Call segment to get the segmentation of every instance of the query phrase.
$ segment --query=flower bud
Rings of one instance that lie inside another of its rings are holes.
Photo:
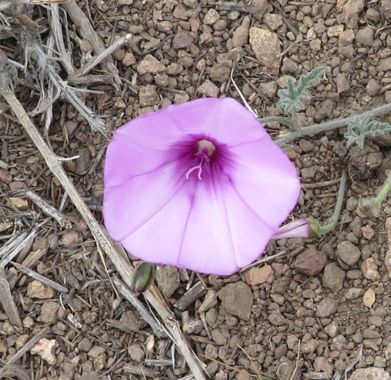
[[[138,293],[146,291],[151,284],[154,280],[155,276],[155,265],[145,262],[141,262],[135,269],[132,280],[131,290]]]
[[[301,218],[288,223],[278,229],[276,233],[272,237],[273,240],[296,237],[311,238],[311,239],[317,237],[319,232],[320,226],[318,221],[312,218]]]

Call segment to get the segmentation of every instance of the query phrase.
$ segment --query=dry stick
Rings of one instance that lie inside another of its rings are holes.
[[[62,285],[38,273],[33,270],[15,262],[11,261],[11,263],[15,268],[29,276],[54,289],[58,291],[63,293],[67,293],[68,289]]]
[[[301,366],[300,355],[301,342],[299,339],[298,344],[298,351],[297,353],[295,367],[289,379],[290,380],[294,380],[294,379],[299,368]]]
[[[82,67],[77,70],[68,80],[73,80],[73,78],[83,76],[87,74],[97,65],[112,54],[116,50],[124,45],[129,41],[132,36],[131,34],[127,34],[127,35],[122,37],[115,42],[96,56],[94,57]]]
[[[241,273],[241,274],[247,271],[253,267],[258,266],[264,263],[268,263],[269,262],[285,256],[289,254],[289,252],[287,251],[282,251],[274,255],[265,257],[257,261],[252,263],[247,266],[240,269],[239,273]]]
[[[82,85],[103,84],[112,84],[112,76],[109,74],[99,74],[95,75],[87,75],[83,77],[79,77],[75,78],[76,77],[70,77],[68,78],[69,82],[73,84],[74,85]]]
[[[130,264],[126,254],[124,250],[115,245],[107,235],[105,231],[95,218],[85,203],[68,177],[62,166],[44,140],[15,95],[8,85],[3,80],[0,84],[0,92],[44,158],[46,163],[53,174],[60,182],[76,207],[89,227],[96,240],[113,264],[127,286],[131,286],[132,281],[133,268]],[[189,346],[174,315],[168,308],[159,291],[152,285],[144,294],[145,297],[158,313],[175,343],[179,348],[184,358],[188,364],[196,380],[205,380],[200,361]]]
[[[31,47],[34,53],[32,56],[43,71],[47,71],[50,79],[58,90],[62,92],[70,103],[73,105],[88,122],[93,130],[98,131],[102,133],[104,132],[104,124],[103,120],[92,112],[82,100],[78,96],[75,89],[69,86],[67,82],[62,79],[53,66],[49,63],[46,55],[39,44],[35,41],[33,41]]]
[[[24,232],[20,234],[21,235],[15,237],[14,233],[11,238],[0,248],[0,259],[8,253],[8,252],[12,250],[27,236],[27,232]]]
[[[72,61],[71,56],[65,47],[62,29],[62,25],[60,19],[59,8],[59,4],[51,4],[51,28],[60,57],[61,62],[65,69],[68,74],[69,75],[73,74],[75,70]]]
[[[13,364],[17,361],[36,344],[50,332],[50,327],[48,326],[41,330],[31,339],[19,350],[16,353],[3,367],[0,371],[0,379],[1,379],[7,369],[7,367]]]
[[[206,286],[200,281],[199,281],[184,294],[174,305],[174,307],[175,307],[182,311],[186,310],[189,306],[206,293]]]
[[[167,335],[164,329],[154,318],[149,312],[142,302],[138,298],[135,293],[131,292],[127,286],[121,281],[114,277],[113,282],[116,287],[121,295],[131,303],[136,309],[142,317],[146,323],[148,323],[156,335],[161,338],[167,336]]]
[[[5,268],[8,263],[13,260],[14,257],[21,252],[24,248],[30,244],[35,237],[37,233],[37,229],[33,229],[27,237],[23,237],[23,239],[19,239],[16,245],[14,246],[4,254],[4,256],[0,261],[0,268]]]
[[[22,380],[31,380],[31,378],[27,371],[28,370],[26,370],[20,366],[16,365],[7,365],[7,367],[4,372],[3,374],[3,378],[8,378]]]
[[[61,213],[55,208],[49,204],[37,195],[34,191],[29,190],[24,193],[24,195],[40,208],[46,215],[50,216],[57,221],[57,222],[61,227],[70,228],[72,227],[71,223],[67,217]]]
[[[20,327],[22,326],[22,322],[17,308],[13,297],[11,293],[10,287],[5,275],[4,269],[0,268],[0,302],[11,324],[16,325]]]
[[[17,262],[21,264],[23,267],[28,268],[34,267],[36,263],[47,253],[48,249],[39,249],[32,251],[28,252],[27,256],[23,258],[19,254]],[[11,289],[13,289],[18,281],[19,275],[16,270],[11,272],[8,275],[8,279]],[[24,278],[22,278],[19,282],[19,286],[22,286],[25,282]]]
[[[123,367],[123,371],[130,374],[147,377],[152,378],[158,377],[159,373],[159,371],[153,369],[145,368],[141,367],[141,365],[139,366],[127,365]]]
[[[82,37],[87,39],[91,44],[96,54],[100,54],[105,50],[105,46],[99,36],[95,31],[92,26],[89,20],[74,0],[71,0],[63,5],[73,22],[79,30]],[[109,57],[107,64],[108,71],[114,75],[114,78],[117,84],[121,83],[119,76],[119,73],[113,62],[111,58]]]

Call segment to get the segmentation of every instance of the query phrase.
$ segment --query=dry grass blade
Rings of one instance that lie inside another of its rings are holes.
[[[265,263],[268,263],[277,259],[285,256],[289,254],[291,252],[287,251],[282,251],[274,255],[265,257],[253,263],[252,263],[247,266],[242,268],[239,272],[241,274],[256,266],[258,266]]]
[[[139,376],[144,376],[144,378],[154,378],[158,377],[159,373],[159,371],[147,368],[144,368],[140,366],[125,365],[123,368],[123,372]]]
[[[200,281],[191,287],[175,304],[176,305],[173,306],[182,311],[186,310],[189,306],[206,293],[206,288],[205,284]]]
[[[17,236],[14,234],[0,249],[0,260],[5,257],[7,253],[11,251],[27,236],[27,232],[24,232]]]
[[[75,89],[69,86],[69,84],[61,78],[52,65],[48,62],[47,57],[41,47],[36,41],[32,41],[31,46],[32,52],[33,50],[32,59],[33,57],[42,71],[47,72],[50,79],[53,83],[56,88],[64,94],[67,99],[80,113],[88,122],[91,127],[94,131],[99,131],[100,133],[104,133],[104,124],[103,120],[96,115],[93,111],[89,109],[86,105],[78,96]]]
[[[11,324],[16,325],[20,327],[22,326],[22,321],[20,317],[19,313],[12,295],[9,284],[5,276],[4,269],[0,268],[0,302]]]
[[[52,30],[55,42],[61,58],[60,59],[62,64],[69,75],[71,75],[75,70],[73,66],[72,61],[71,54],[67,51],[65,47],[63,35],[62,26],[60,19],[59,7],[58,4],[51,4],[51,30]]]
[[[116,287],[121,295],[131,303],[136,309],[142,317],[144,321],[148,323],[154,332],[158,337],[166,337],[167,335],[165,330],[155,319],[148,311],[147,309],[134,293],[132,293],[126,285],[116,278],[114,277],[113,282]]]
[[[0,78],[0,93],[4,98],[44,158],[47,165],[53,174],[59,181],[89,227],[97,242],[112,262],[118,272],[127,286],[131,286],[132,280],[133,269],[125,252],[113,243],[103,228],[97,221],[81,197],[73,184],[68,177],[61,164],[44,140],[19,101],[9,86],[7,80],[9,78]],[[191,348],[181,330],[180,326],[175,317],[166,304],[159,291],[153,285],[144,294],[145,297],[159,315],[168,330],[173,341],[178,347],[191,370],[196,380],[204,380],[205,376],[200,361]]]
[[[129,41],[132,36],[131,34],[127,34],[127,35],[122,37],[114,43],[108,47],[96,56],[91,59],[87,64],[80,68],[74,73],[70,79],[86,75],[97,65],[108,57],[116,50],[124,45]]]
[[[297,371],[300,369],[302,361],[300,360],[301,350],[301,342],[299,339],[298,344],[298,351],[297,353],[295,366],[293,371],[289,379],[290,380],[294,380],[296,376]]]
[[[60,292],[67,293],[68,289],[62,285],[30,269],[25,267],[22,265],[15,262],[11,262],[12,265],[17,269],[32,278],[39,281],[56,290]]]
[[[66,216],[61,213],[56,209],[45,201],[34,192],[34,191],[29,190],[24,193],[24,195],[28,198],[42,210],[46,215],[50,216],[55,220],[56,220],[61,227],[66,228],[71,228],[71,223]]]
[[[20,254],[17,259],[17,262],[21,264],[23,267],[28,268],[34,267],[37,262],[41,260],[43,256],[47,253],[48,249],[36,249],[38,250],[31,251],[26,254],[24,258]],[[18,273],[15,271],[10,272],[8,276],[8,279],[11,289],[13,289],[17,282],[19,277]],[[19,286],[23,286],[25,282],[25,280],[23,277],[19,282]],[[13,263],[12,261],[11,264]]]
[[[73,22],[79,30],[82,37],[87,39],[91,44],[96,54],[102,53],[106,49],[100,37],[95,31],[92,26],[89,20],[85,15],[78,5],[76,1],[71,0],[63,4],[64,9],[66,10]],[[121,83],[119,76],[119,72],[110,58],[109,56],[106,64],[109,72],[114,75],[114,78],[117,84]]]
[[[19,380],[31,380],[31,378],[27,371],[21,367],[16,365],[8,365],[4,372],[2,376],[2,379],[15,379],[15,378]]]
[[[40,331],[31,339],[19,350],[18,350],[12,358],[0,369],[0,379],[3,377],[6,372],[10,369],[13,364],[17,361],[36,344],[50,332],[50,328],[47,326]]]
[[[6,265],[15,258],[17,254],[18,254],[26,247],[30,244],[35,237],[37,232],[34,228],[26,237],[25,233],[21,235],[16,239],[13,242],[13,243],[9,249],[3,252],[3,249],[1,250],[0,257],[2,257],[0,260],[0,268],[5,268]]]

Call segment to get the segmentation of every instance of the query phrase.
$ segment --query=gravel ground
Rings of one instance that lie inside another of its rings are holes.
[[[287,151],[301,173],[303,191],[293,216],[310,216],[325,221],[333,213],[342,168],[349,168],[349,183],[341,218],[335,232],[321,239],[310,241],[299,239],[282,240],[269,244],[267,256],[285,251],[287,255],[228,278],[198,275],[168,267],[158,269],[156,282],[178,320],[191,345],[212,379],[279,379],[283,380],[328,379],[347,370],[351,380],[390,379],[391,363],[391,265],[385,265],[391,223],[385,220],[391,216],[391,202],[385,204],[378,218],[361,218],[355,213],[359,197],[373,195],[384,179],[390,161],[388,136],[369,142],[363,150],[355,147],[348,150],[342,132],[335,131],[296,141]],[[351,115],[391,101],[391,1],[339,0],[312,1],[260,0],[233,2],[205,0],[98,0],[78,3],[107,46],[126,33],[132,34],[129,44],[115,51],[112,57],[123,81],[118,90],[107,84],[93,84],[88,87],[101,93],[85,95],[87,105],[104,117],[110,133],[129,119],[167,106],[203,96],[228,96],[241,99],[230,78],[231,74],[246,100],[259,116],[283,115],[277,104],[276,92],[286,85],[288,76],[296,78],[319,65],[329,66],[330,70],[313,90],[299,119],[306,125]],[[158,338],[133,308],[114,291],[109,280],[115,273],[108,260],[103,264],[89,229],[46,166],[34,145],[12,118],[0,117],[1,166],[0,171],[0,242],[6,242],[15,234],[37,227],[36,235],[15,260],[66,287],[67,293],[52,288],[21,273],[17,267],[9,265],[0,277],[8,280],[22,323],[10,321],[4,308],[0,308],[0,363],[4,364],[46,325],[51,328],[50,333],[19,360],[7,378],[44,380],[143,379],[179,379],[189,374],[182,356],[172,350],[171,340]],[[101,220],[103,154],[107,141],[100,133],[92,133],[87,123],[70,104],[59,100],[48,135],[54,151],[65,158],[79,154],[78,160],[64,161],[64,167],[97,219]],[[61,228],[29,199],[14,193],[21,189],[30,189],[62,212],[72,224],[70,229]],[[74,48],[72,55],[77,68],[91,57],[91,46],[70,22],[69,36]],[[33,110],[37,95],[28,91],[28,78],[24,78],[15,90],[22,98],[28,110]],[[45,26],[45,8],[35,9],[30,17]],[[187,303],[188,289],[198,283],[198,295]],[[283,126],[271,123],[268,130],[276,137]],[[5,51],[12,53],[12,39],[2,39]],[[27,257],[34,257],[33,263],[26,263]]]

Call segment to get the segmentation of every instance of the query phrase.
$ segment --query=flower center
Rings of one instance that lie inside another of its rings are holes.
[[[186,172],[185,176],[188,181],[192,173],[196,173],[198,180],[202,179],[203,169],[210,173],[211,167],[210,162],[212,157],[215,153],[216,149],[215,145],[211,142],[205,139],[197,141],[196,147],[196,151],[194,154],[194,160],[193,158],[194,165],[190,167],[188,171]]]

